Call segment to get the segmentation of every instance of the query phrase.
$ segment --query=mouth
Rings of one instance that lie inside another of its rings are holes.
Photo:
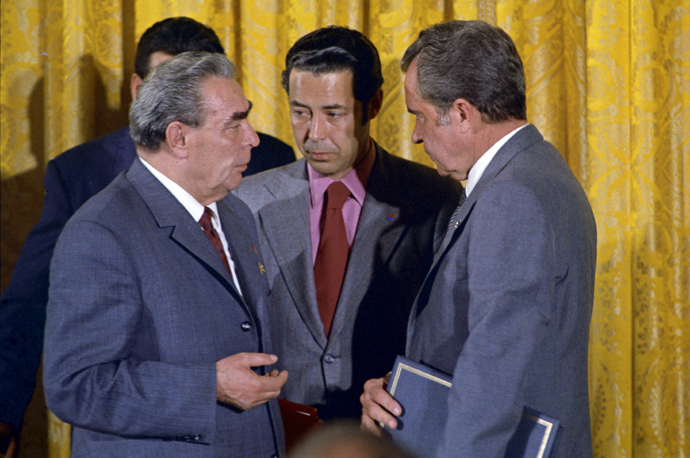
[[[328,158],[334,154],[333,152],[319,151],[307,151],[307,154],[315,160],[320,161],[328,160]]]

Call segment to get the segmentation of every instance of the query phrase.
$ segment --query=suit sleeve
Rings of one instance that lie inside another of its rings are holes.
[[[177,438],[198,433],[212,443],[215,429],[216,381],[215,364],[176,364],[137,358],[132,349],[142,327],[146,313],[129,247],[120,237],[98,223],[80,220],[67,225],[57,244],[51,268],[51,285],[45,336],[44,367],[44,383],[48,407],[60,418],[68,423],[95,431],[129,437]]]
[[[448,406],[449,415],[440,456],[463,456],[503,457],[508,442],[517,427],[524,404],[522,390],[536,348],[544,343],[547,325],[554,315],[554,235],[549,220],[537,198],[526,188],[494,185],[485,189],[472,210],[464,231],[470,231],[466,278],[462,278],[463,272],[459,270],[457,282],[465,282],[469,293],[468,336],[456,364]],[[453,297],[462,294],[456,287]]]
[[[19,258],[14,268],[12,280],[3,293],[0,308],[0,421],[10,423],[18,430],[35,387],[35,379],[43,344],[43,333],[48,292],[50,263],[58,236],[74,211],[70,203],[58,166],[52,161],[48,163],[44,183],[46,191],[41,217],[39,221],[29,233]]]

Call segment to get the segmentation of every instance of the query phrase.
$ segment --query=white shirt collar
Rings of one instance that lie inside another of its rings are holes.
[[[143,164],[173,195],[184,207],[189,213],[195,222],[199,222],[204,211],[204,206],[200,203],[190,194],[179,185],[159,171],[140,157],[139,159]],[[219,236],[225,252],[229,265],[234,284],[238,292],[242,295],[242,290],[237,275],[234,261],[228,247],[228,243],[222,228],[217,209],[217,203],[214,202],[207,205],[212,211],[212,224]]]
[[[190,214],[197,223],[203,214],[204,206],[200,203],[190,194],[178,184],[156,169],[140,156],[139,159],[144,165],[173,195],[184,207]],[[213,211],[212,222],[215,228],[220,228],[220,221],[217,214],[217,207],[215,201],[207,206]]]
[[[492,160],[503,145],[519,131],[530,124],[526,124],[519,127],[509,133],[503,137],[493,145],[481,156],[470,170],[468,176],[465,188],[466,197],[467,195],[468,197],[475,186]]]

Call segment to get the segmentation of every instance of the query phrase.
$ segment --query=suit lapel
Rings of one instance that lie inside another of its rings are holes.
[[[309,190],[305,161],[299,161],[293,166],[283,169],[284,173],[276,176],[276,180],[266,184],[268,192],[272,194],[275,200],[263,207],[258,214],[260,226],[266,237],[292,299],[303,320],[317,342],[325,349],[326,339],[319,313],[315,288],[311,244],[309,205]]]
[[[242,221],[233,208],[234,196],[216,202],[224,234],[228,244],[228,248],[233,261],[236,275],[243,293],[242,300],[248,307],[248,313],[256,320],[256,312],[258,305],[254,301],[266,293],[260,291],[256,281],[257,277],[261,275],[263,266],[259,263],[258,248],[251,243],[253,239]],[[247,224],[253,224],[250,220]],[[234,290],[234,281],[232,285]]]
[[[214,276],[220,280],[239,302],[243,303],[242,297],[235,288],[231,277],[212,245],[201,229],[184,207],[177,200],[145,167],[140,161],[135,160],[127,176],[137,189],[151,211],[158,224],[162,228],[173,228],[169,237],[191,254],[208,268],[214,272]]]
[[[409,347],[414,330],[414,323],[416,318],[426,304],[432,286],[440,264],[454,243],[460,236],[475,204],[483,191],[496,177],[517,154],[536,142],[542,141],[543,137],[534,126],[530,124],[514,135],[497,153],[487,167],[475,187],[462,205],[456,226],[448,230],[440,248],[436,253],[434,260],[415,301],[408,325],[407,353],[409,353]]]

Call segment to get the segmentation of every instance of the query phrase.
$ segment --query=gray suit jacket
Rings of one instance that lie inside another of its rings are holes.
[[[267,320],[271,325],[270,332],[280,359],[278,365],[291,373],[281,395],[291,401],[317,406],[321,418],[361,416],[360,397],[365,380],[383,375],[391,370],[396,355],[404,352],[407,322],[410,308],[433,257],[443,238],[448,220],[459,198],[458,186],[451,180],[440,177],[433,169],[389,154],[377,146],[377,156],[368,182],[366,195],[329,338],[326,338],[319,315],[315,289],[309,220],[309,187],[305,160],[253,176],[243,182],[236,192],[250,207],[256,218],[274,306]]]
[[[581,186],[557,150],[541,136],[534,126],[528,125],[507,142],[498,152],[461,209],[459,227],[447,235],[421,290],[410,317],[407,352],[409,357],[453,375],[453,384],[448,401],[448,417],[439,457],[503,457],[507,443],[518,424],[523,406],[529,406],[559,419],[564,427],[557,456],[569,457],[592,456],[587,378],[589,329],[592,310],[596,254],[596,226],[588,200]]]
[[[81,207],[64,229],[57,244],[52,264],[44,353],[44,383],[48,406],[60,419],[73,425],[72,456],[206,456],[271,457],[285,446],[276,400],[245,412],[216,402],[216,361],[239,352],[263,352],[261,327],[257,319],[268,298],[268,286],[260,267],[261,259],[254,248],[259,244],[251,213],[239,199],[228,198],[218,204],[218,210],[236,267],[243,295],[238,293],[226,268],[199,226],[168,190],[137,160],[128,171],[118,176],[111,185]]]

